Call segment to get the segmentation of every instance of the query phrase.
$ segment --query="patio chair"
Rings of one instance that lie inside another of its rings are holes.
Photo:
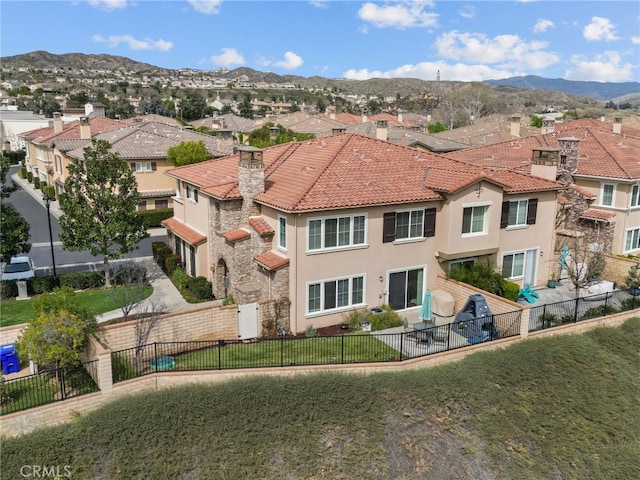
[[[403,319],[403,323],[404,333],[408,336],[406,337],[415,339],[417,338],[416,333],[416,329],[409,325],[408,320],[406,317]]]

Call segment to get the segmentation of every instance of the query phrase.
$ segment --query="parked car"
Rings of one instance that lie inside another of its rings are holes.
[[[5,264],[0,277],[1,280],[24,280],[35,277],[35,267],[33,262],[29,256],[16,256],[11,258],[9,262]]]

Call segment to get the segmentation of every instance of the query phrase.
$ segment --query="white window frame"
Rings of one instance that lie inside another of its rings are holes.
[[[152,162],[148,161],[150,162],[145,162],[145,172],[148,173],[153,172],[152,166]]]
[[[640,250],[640,227],[636,227],[634,228],[626,229],[625,234],[625,244],[623,253],[627,253],[636,252]]]
[[[143,167],[142,162],[135,162],[135,172],[138,173],[143,173]]]
[[[176,186],[175,197],[178,198],[182,198],[182,185],[180,181],[176,179]]]
[[[521,227],[527,225],[527,220],[529,204],[529,199],[517,199],[509,201],[509,212],[507,218],[507,228],[512,227]],[[511,223],[512,204],[517,204],[514,208],[516,212],[515,217],[515,223]],[[524,211],[522,220],[518,217],[522,215],[522,211]],[[524,202],[524,206],[520,205]]]
[[[502,256],[502,263],[501,272],[504,277],[510,280],[515,279],[519,279],[524,278],[524,274],[526,255],[526,251],[521,251],[506,252]],[[506,257],[513,257],[514,259],[511,264],[511,271],[508,276],[504,274],[504,267]],[[517,254],[522,256],[521,268],[521,272],[518,273],[514,275],[515,258]]]
[[[630,203],[629,201],[630,208],[633,208],[640,207],[640,184],[633,184],[635,185],[631,185],[630,194]]]
[[[307,282],[305,292],[306,299],[305,304],[306,316],[312,316],[343,311],[357,307],[365,306],[366,292],[366,274],[363,273],[350,276],[333,278],[311,282]],[[333,307],[325,308],[327,289],[335,282],[335,303]],[[317,308],[313,308],[310,304],[310,289],[313,288],[317,291],[318,295],[316,298],[318,303]],[[347,291],[339,291],[340,285],[347,285]],[[359,294],[357,299],[355,296],[357,287]],[[341,297],[343,299],[342,303],[338,304]],[[353,282],[360,282],[360,285]]]
[[[186,184],[186,197],[189,201],[193,203],[197,203],[198,201],[198,190],[196,187],[189,185],[191,184]]]
[[[367,245],[367,231],[368,227],[367,216],[364,212],[358,214],[322,217],[312,217],[307,219],[306,249],[307,253],[311,253],[331,251],[353,248],[363,247]],[[311,243],[312,223],[317,226],[317,222],[320,222],[319,240],[321,245],[317,248],[311,248]],[[327,229],[327,222],[335,222],[335,246],[326,247],[326,242],[328,234]],[[364,229],[355,230],[355,218],[362,218],[364,221]],[[362,243],[355,243],[356,237],[356,233],[362,231]],[[344,234],[348,232],[348,239],[346,243],[344,241]],[[345,231],[344,225],[348,220],[348,231]]]
[[[610,183],[603,183],[601,184],[600,193],[600,205],[603,206],[612,207],[615,205],[616,189],[616,184]],[[611,202],[610,204],[604,203],[605,195],[605,188],[607,187],[611,187]]]
[[[278,215],[278,247],[280,250],[287,251],[287,220],[286,216],[282,215]]]
[[[410,241],[424,239],[424,233],[425,209],[405,209],[396,211],[395,230],[395,242]],[[407,236],[400,236],[398,227],[399,223],[399,215],[409,213],[409,221],[407,227]],[[421,216],[420,222],[416,223],[415,216]]]
[[[472,257],[468,258],[460,259],[450,261],[449,264],[448,271],[451,272],[453,271],[455,267],[459,265],[463,265],[470,262],[471,262],[474,266],[477,261],[477,257]]]
[[[480,203],[476,204],[467,204],[463,205],[463,209],[462,228],[464,230],[464,211],[468,209],[472,209],[471,214],[471,226],[473,226],[473,221],[474,213],[475,209],[482,208],[483,210],[483,223],[482,230],[478,231],[474,231],[466,232],[463,230],[461,234],[463,238],[482,235],[486,235],[488,231],[488,218],[489,208],[491,204],[487,203]]]

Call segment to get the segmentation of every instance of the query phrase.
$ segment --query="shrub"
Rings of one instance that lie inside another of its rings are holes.
[[[55,189],[53,185],[46,185],[46,186],[42,188],[43,193],[53,200],[57,199],[56,198]]]
[[[62,206],[66,197],[64,193],[61,193],[57,195],[57,200],[60,206]]]
[[[611,305],[603,305],[592,307],[586,310],[584,314],[579,318],[582,320],[604,316],[616,313],[619,311]]]
[[[171,279],[174,284],[178,289],[182,290],[186,288],[188,282],[189,282],[190,278],[187,273],[183,270],[180,267],[174,268],[171,274]]]
[[[103,287],[105,283],[105,279],[102,273],[98,272],[72,272],[64,274],[59,277],[61,288],[66,286],[76,290],[80,290]]]
[[[179,254],[175,253],[168,255],[165,259],[165,269],[164,267],[165,272],[168,276],[172,276],[173,271],[181,266],[181,258]]]
[[[20,178],[25,179],[27,178],[27,170],[24,166],[20,168],[19,173]]]
[[[222,304],[223,306],[234,305],[235,303],[234,297],[231,295],[227,295],[223,300]]]
[[[342,323],[347,324],[351,330],[360,330],[363,322],[369,322],[368,316],[369,312],[365,309],[358,309],[350,312],[344,319]]]
[[[51,292],[55,286],[55,277],[51,276],[35,277],[29,280],[30,285],[31,283],[31,288],[34,294],[39,294]]]
[[[147,228],[156,227],[160,227],[163,220],[173,217],[173,208],[167,208],[165,209],[159,209],[140,211],[136,213],[143,218]]]
[[[111,278],[115,285],[119,285],[137,283],[145,283],[147,279],[146,273],[147,275],[146,268],[142,265],[135,262],[126,262],[117,265],[111,269]]]
[[[208,300],[213,298],[212,287],[212,283],[202,276],[190,278],[187,283],[187,288],[197,299],[202,300]]]
[[[316,329],[314,328],[312,324],[309,324],[306,328],[305,332],[305,336],[309,338],[311,338],[318,337],[318,333]]]
[[[163,242],[156,241],[152,243],[152,254],[155,262],[162,268],[166,271],[166,261],[167,257],[173,253],[171,249],[167,244]]]
[[[518,284],[514,282],[506,281],[504,291],[504,298],[514,301],[518,300],[520,288]]]
[[[557,316],[549,312],[546,312],[538,318],[542,322],[543,328],[545,328],[553,326],[558,323],[559,319]]]
[[[33,182],[34,188],[39,189],[40,187],[40,179],[38,177],[34,177],[36,178],[33,178]]]
[[[471,285],[486,291],[500,296],[504,296],[505,285],[506,281],[501,274],[495,271],[488,261],[486,262],[479,262],[470,267],[461,267],[455,268],[448,274],[449,278]]]
[[[369,313],[367,320],[371,325],[371,330],[374,331],[382,330],[403,325],[403,319],[388,305],[382,305],[383,313]]]
[[[28,182],[32,183],[33,181],[33,173],[31,172],[27,172],[27,178]]]
[[[18,289],[17,284],[15,280],[4,280],[0,282],[0,299],[7,299],[14,298],[18,296]]]

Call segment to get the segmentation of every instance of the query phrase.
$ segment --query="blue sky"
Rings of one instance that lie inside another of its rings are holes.
[[[575,1],[553,0],[487,1],[403,1],[287,0],[283,1],[205,0],[158,1],[136,0],[86,0],[56,1],[0,0],[1,33],[0,55],[7,56],[42,50],[57,54],[76,53],[119,55],[164,68],[192,68],[204,70],[245,67],[282,74],[356,79],[406,77],[435,80],[438,71],[442,80],[477,81],[523,75],[607,82],[640,81],[640,1]]]

